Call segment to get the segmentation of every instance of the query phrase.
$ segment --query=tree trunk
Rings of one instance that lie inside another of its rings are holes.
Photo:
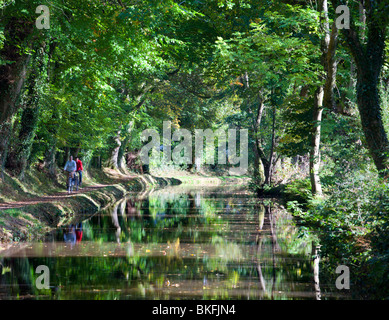
[[[74,159],[79,156],[78,155],[78,154],[80,150],[80,147],[76,147],[74,148],[70,148],[70,155],[74,156],[73,157],[73,159]]]
[[[366,24],[367,30],[361,28],[359,34],[353,24],[347,29],[342,29],[347,44],[354,59],[357,69],[357,102],[367,146],[375,165],[381,176],[386,176],[389,172],[389,142],[384,127],[378,87],[379,83],[379,78],[384,60],[384,53],[387,28],[389,21],[387,13],[383,12],[383,7],[384,1],[365,1],[360,9],[360,18],[362,22],[366,17]],[[360,39],[360,34],[366,39],[362,42]],[[340,2],[334,1],[335,6]]]
[[[8,149],[8,144],[12,130],[12,126],[11,122],[7,122],[7,123],[0,124],[0,138],[1,136],[0,143],[0,161],[1,179],[4,180],[4,175],[3,173],[7,157]]]
[[[321,128],[321,124],[323,108],[323,95],[324,97],[323,87],[319,87],[315,94],[314,119],[313,117],[314,124],[314,128],[312,136],[311,148],[310,157],[310,176],[312,191],[313,195],[322,195],[322,190],[319,176],[320,162],[320,144]]]
[[[271,148],[269,157],[268,164],[265,170],[265,184],[270,185],[272,180],[272,175],[275,164],[274,161],[274,156],[275,142],[276,144],[275,137],[275,133],[276,113],[276,108],[275,104],[273,104],[272,117],[272,135]]]
[[[265,172],[264,166],[260,157],[257,144],[255,144],[254,151],[254,179],[257,185],[263,185],[263,184],[265,180],[265,176],[264,172]]]
[[[128,124],[125,129],[126,130],[126,134],[121,144],[118,154],[118,166],[120,169],[124,169],[125,167],[125,161],[124,156],[126,152],[126,149],[130,141],[132,132],[134,126],[134,122],[132,119]]]
[[[122,142],[121,144],[120,135],[121,131],[118,131],[116,136],[113,138],[115,145],[111,152],[111,154],[109,159],[107,162],[107,166],[112,169],[118,169],[118,162],[119,152]]]
[[[254,153],[255,156],[254,161],[254,179],[258,185],[262,185],[266,179],[264,174],[265,170],[265,164],[267,164],[267,160],[262,150],[260,141],[259,137],[259,133],[261,121],[264,109],[264,102],[261,98],[258,105],[257,116],[255,120],[253,128],[254,134],[254,142],[255,140]],[[261,160],[266,159],[265,163]]]
[[[30,60],[30,55],[20,53],[19,45],[33,32],[33,27],[25,21],[14,18],[9,21],[4,32],[7,40],[5,41],[4,46],[0,53],[0,58],[4,61],[10,61],[13,63],[7,63],[0,66],[0,153],[0,158],[1,172],[3,172],[5,162],[8,148],[9,139],[12,129],[11,120],[19,108],[17,104],[27,73],[27,66]],[[19,40],[16,43],[15,39]]]
[[[323,62],[326,73],[326,79],[324,87],[324,91],[323,106],[329,110],[333,110],[336,111],[337,109],[335,102],[333,89],[334,90],[336,82],[337,65],[337,61],[335,56],[338,39],[338,31],[334,22],[332,26],[332,29],[329,42],[326,46],[323,59],[325,60]]]
[[[21,128],[18,136],[18,140],[17,145],[13,153],[14,161],[15,159],[13,170],[20,179],[23,179],[27,164],[31,151],[33,141],[37,127],[39,115],[39,105],[34,107],[26,108],[23,112],[21,119]]]
[[[42,87],[46,86],[47,80],[46,73],[44,72],[47,67],[47,63],[45,61],[45,43],[43,46],[37,49],[32,63],[33,69],[28,78],[24,101],[25,101],[24,109],[21,117],[19,133],[11,152],[7,163],[11,164],[10,168],[20,179],[24,179],[24,175],[31,152],[33,142],[39,119],[41,94]]]
[[[310,159],[310,175],[312,194],[315,195],[322,195],[322,189],[319,175],[320,165],[320,150],[321,124],[323,109],[323,103],[326,108],[334,110],[336,109],[333,91],[335,85],[337,64],[335,56],[337,43],[338,32],[334,21],[331,33],[329,29],[328,7],[327,0],[322,0],[320,4],[321,18],[320,24],[325,33],[324,39],[322,39],[321,46],[322,55],[321,56],[321,63],[326,74],[324,81],[324,86],[320,86],[315,93],[315,98],[313,114],[313,128],[311,144]]]
[[[70,151],[70,147],[65,147],[64,159],[63,157],[62,161],[63,160],[62,166],[64,167],[66,164],[66,163],[69,159],[71,154]]]
[[[55,159],[56,151],[57,139],[54,137],[53,137],[49,144],[49,146],[45,154],[45,166],[47,167],[49,174],[51,177],[55,177],[56,173],[56,157]]]
[[[129,142],[130,138],[129,136],[128,136],[124,138],[124,139],[121,143],[121,145],[118,152],[118,168],[120,169],[124,169],[125,167],[125,160],[124,156],[126,152],[126,147]]]
[[[271,149],[269,157],[266,156],[264,150],[262,149],[261,142],[259,135],[260,126],[264,109],[264,102],[261,98],[257,110],[257,116],[254,122],[253,128],[255,145],[254,148],[254,178],[258,186],[258,190],[257,191],[260,196],[263,192],[263,185],[271,183],[272,174],[274,167],[274,159],[275,137],[275,132],[276,110],[275,105],[273,106],[272,135]]]
[[[378,83],[378,79],[372,76],[372,72],[358,68],[357,93],[357,102],[363,130],[368,148],[375,165],[380,174],[383,176],[387,175],[389,171],[389,144],[386,132],[384,127],[380,105]]]
[[[46,127],[48,134],[48,141],[47,148],[45,152],[45,164],[51,177],[56,177],[56,162],[57,140],[57,135],[59,127],[58,123],[60,115],[58,109],[55,109],[52,114],[50,122],[46,123]],[[69,155],[66,155],[65,162],[67,161],[66,157]]]

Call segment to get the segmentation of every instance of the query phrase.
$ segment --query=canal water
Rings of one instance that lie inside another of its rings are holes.
[[[48,235],[45,242],[4,244],[0,246],[0,261],[2,265],[0,280],[0,299],[224,299],[327,299],[340,298],[331,284],[317,283],[318,271],[312,255],[313,237],[292,218],[282,206],[275,201],[262,201],[246,190],[237,188],[198,187],[186,188],[178,186],[170,187],[147,194],[131,194],[115,205],[88,218],[77,217],[71,225],[65,226]]]

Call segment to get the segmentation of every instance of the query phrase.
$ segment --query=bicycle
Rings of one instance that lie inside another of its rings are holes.
[[[78,191],[79,187],[79,178],[76,174],[75,172],[68,172],[68,175],[66,188],[69,194],[70,193],[73,191],[73,187],[75,186],[76,187],[76,191]]]

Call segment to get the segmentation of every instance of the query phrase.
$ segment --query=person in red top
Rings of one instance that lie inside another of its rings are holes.
[[[80,223],[76,225],[75,234],[76,232],[76,241],[77,243],[81,242],[83,234],[83,230],[82,223],[81,221]]]
[[[83,165],[81,160],[77,157],[76,160],[76,164],[77,168],[76,171],[78,172],[79,176],[79,186],[81,186],[82,180]]]

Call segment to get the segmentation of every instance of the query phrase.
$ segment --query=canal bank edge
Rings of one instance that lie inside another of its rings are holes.
[[[171,185],[177,185],[182,184],[180,180],[173,178],[151,176],[147,174],[132,177],[121,181],[117,183],[86,191],[85,193],[78,193],[63,199],[52,201],[44,201],[15,208],[4,209],[0,209],[0,243],[16,241],[35,241],[43,239],[46,233],[52,230],[68,223],[78,216],[82,216],[86,218],[120,200],[127,194],[131,192],[137,192],[141,193]]]

